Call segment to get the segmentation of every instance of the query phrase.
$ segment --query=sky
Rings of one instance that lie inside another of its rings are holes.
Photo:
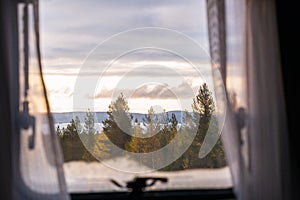
[[[206,0],[200,0],[78,0],[45,0],[40,2],[41,34],[41,47],[44,69],[44,75],[53,112],[84,111],[88,109],[99,111],[107,111],[109,103],[113,100],[122,92],[128,101],[131,112],[146,113],[150,106],[167,110],[191,110],[192,100],[203,82],[211,83],[211,74],[208,44],[206,9]]]

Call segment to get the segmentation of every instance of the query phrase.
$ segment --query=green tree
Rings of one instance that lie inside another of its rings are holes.
[[[95,121],[94,117],[94,113],[92,113],[89,109],[86,113],[85,120],[84,129],[84,133],[87,134],[92,135],[96,133],[94,126],[95,126],[94,119]]]
[[[86,150],[83,144],[82,143],[80,138],[78,134],[80,127],[81,127],[79,118],[77,116],[74,121],[74,119],[70,120],[70,124],[68,124],[66,128],[60,129],[58,125],[57,130],[57,132],[59,135],[60,140],[63,152],[65,162],[76,160],[81,160],[83,155]]]
[[[192,104],[193,114],[193,123],[198,124],[197,132],[195,137],[192,143],[188,149],[183,156],[183,168],[210,168],[221,167],[226,164],[225,160],[224,149],[220,139],[209,154],[205,158],[199,159],[198,154],[208,129],[211,125],[214,131],[218,132],[218,127],[216,119],[214,115],[215,107],[214,101],[211,92],[210,92],[206,83],[202,84],[200,87],[198,93],[194,99]],[[190,117],[189,115],[186,117]]]
[[[138,122],[134,125],[133,136],[129,142],[127,143],[126,143],[125,147],[127,151],[138,153],[148,153],[145,148],[146,144],[147,141],[145,140],[143,131],[141,127],[139,122]],[[140,156],[140,158],[139,161],[141,158]]]
[[[157,168],[156,167],[159,161],[159,158],[157,158],[155,153],[154,152],[161,148],[160,139],[161,120],[163,120],[164,115],[161,116],[162,119],[159,119],[158,115],[155,112],[152,105],[148,111],[148,114],[146,114],[143,120],[144,126],[146,126],[146,132],[144,133],[142,138],[133,138],[137,141],[142,145],[142,153],[149,153],[147,154],[152,156],[143,159],[143,164],[153,168]]]
[[[143,122],[144,124],[147,128],[147,133],[149,136],[153,136],[154,135],[160,130],[160,126],[158,116],[156,115],[154,110],[152,106],[151,106],[149,110],[148,111],[148,115],[147,113],[143,119]]]
[[[170,131],[169,122],[170,122],[168,113],[164,111],[164,112],[159,114],[154,117],[156,118],[152,117],[153,118],[154,118],[156,122],[156,132],[158,132],[159,133],[154,136],[159,139],[160,144],[160,148],[162,148],[167,145],[168,145],[171,140],[172,140],[172,136]],[[148,116],[150,112],[151,115],[151,108],[148,114]],[[157,117],[158,115],[159,117],[159,118]],[[150,123],[152,122],[147,122]],[[167,156],[169,155],[164,155]],[[154,121],[153,119],[152,121]]]
[[[112,157],[112,145],[106,135],[103,132],[97,135],[95,143],[93,150],[93,155],[95,155],[95,157],[102,160],[107,159],[113,158]]]
[[[173,113],[172,113],[170,121],[171,125],[171,127],[170,128],[172,132],[177,133],[177,128],[178,122],[175,114]]]
[[[97,159],[90,153],[93,152],[95,143],[97,137],[95,127],[94,129],[95,123],[94,113],[89,110],[86,113],[85,117],[85,121],[84,125],[83,132],[80,136],[82,140],[85,145],[86,150],[82,156],[82,159],[88,162],[95,161],[97,161]]]
[[[177,140],[177,143],[174,141],[173,140],[179,131],[177,129],[178,121],[175,114],[173,112],[171,115],[171,119],[168,119],[169,124],[167,125],[169,126],[165,127],[163,136],[163,140],[169,148],[168,149],[167,154],[168,158],[170,158],[174,159],[174,162],[167,166],[162,169],[164,171],[170,171],[181,170],[182,168],[182,159],[180,158],[176,159],[174,156],[178,154],[180,151],[181,144],[182,140]],[[181,137],[180,134],[179,137]]]
[[[113,100],[109,106],[109,109],[107,113],[108,114],[108,118],[102,122],[104,126],[103,128],[103,132],[113,144],[117,145],[120,149],[125,149],[126,143],[128,143],[130,140],[133,133],[132,122],[131,124],[132,117],[129,112],[128,102],[126,100],[122,93],[121,93],[114,102]]]

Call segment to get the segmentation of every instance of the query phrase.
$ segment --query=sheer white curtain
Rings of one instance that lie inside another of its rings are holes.
[[[228,62],[232,62],[232,56],[229,56],[226,54],[232,55],[232,49],[228,49],[228,42],[227,38],[233,36],[230,34],[226,36],[226,28],[227,30],[226,22],[227,18],[225,1],[221,0],[207,0],[207,9],[209,38],[211,59],[212,61],[212,67],[220,71],[222,78],[223,83],[225,86],[226,90],[231,89],[231,83],[229,78],[231,74],[231,69],[228,70]],[[241,174],[241,160],[240,141],[237,128],[236,129],[235,114],[235,109],[230,105],[228,100],[228,106],[226,111],[226,115],[225,124],[223,128],[222,135],[222,141],[225,147],[225,151],[228,164],[230,168],[234,185],[234,190],[237,191],[239,190]],[[215,88],[219,84],[215,81],[214,81]],[[242,45],[238,43],[241,41],[237,41],[236,45]],[[234,13],[233,11],[230,16]],[[214,77],[215,80],[217,77]],[[241,68],[244,66],[240,66]]]
[[[69,199],[67,192],[64,176],[63,167],[63,160],[58,139],[55,132],[46,90],[42,74],[42,69],[41,56],[39,46],[39,35],[38,0],[34,0],[31,4],[22,3],[19,7],[20,22],[19,26],[20,30],[20,50],[21,54],[20,58],[20,114],[19,121],[20,133],[16,136],[15,151],[16,156],[14,168],[15,170],[15,186],[14,199],[56,199]],[[29,128],[23,125],[30,117],[36,122],[30,124]],[[28,114],[27,116],[26,107],[22,103],[29,102]],[[28,90],[27,87],[27,77],[29,81]],[[26,59],[28,53],[30,59]],[[29,25],[27,28],[27,22]],[[27,45],[30,47],[27,49]]]
[[[249,138],[251,146],[249,155],[251,162],[250,169],[246,171],[244,175],[248,181],[247,190],[246,194],[248,199],[289,199],[289,194],[288,190],[289,186],[288,161],[288,135],[286,123],[286,117],[282,79],[277,31],[277,26],[275,8],[275,0],[247,0],[246,9],[246,62],[248,82],[249,108]]]
[[[288,144],[285,110],[280,64],[280,56],[278,46],[275,6],[275,0],[244,0],[240,1],[232,0],[207,0],[210,43],[212,61],[217,63],[223,75],[223,79],[226,84],[228,99],[231,104],[228,110],[222,137],[228,162],[232,173],[235,193],[238,199],[289,199]],[[244,126],[240,126],[241,120]],[[244,112],[242,116],[240,110]]]

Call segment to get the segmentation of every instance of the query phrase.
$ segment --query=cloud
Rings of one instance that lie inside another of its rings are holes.
[[[114,98],[118,96],[119,94],[123,93],[126,98],[135,99],[191,99],[195,96],[194,92],[198,89],[187,82],[182,82],[181,84],[175,87],[171,87],[167,84],[151,85],[144,85],[136,89],[125,89],[115,88],[111,90],[105,89],[104,89],[97,93],[93,96],[89,95],[87,97],[91,99],[108,98]]]
[[[104,54],[100,52],[94,52],[94,54],[87,58],[85,62],[81,62],[78,59],[74,60],[66,58],[60,59],[55,58],[51,59],[51,67],[47,67],[44,71],[47,75],[71,75],[78,76],[76,75],[85,76],[115,76],[148,77],[162,77],[191,76],[199,76],[199,73],[204,76],[210,76],[211,72],[209,56],[202,52],[202,57],[199,51],[197,56],[196,53],[190,53],[188,59],[181,55],[171,52],[154,49],[141,49],[141,50],[130,52],[114,59],[110,60],[107,53]],[[49,65],[49,59],[45,59],[47,60]]]
[[[48,92],[51,93],[52,96],[60,96],[71,97],[73,94],[72,90],[70,89],[72,88],[66,87],[62,87],[60,88],[54,88],[48,89]]]
[[[79,72],[83,79],[94,79],[101,76],[108,63],[103,58],[108,58],[114,59],[115,52],[139,41],[148,41],[152,38],[151,34],[132,35],[121,42],[116,46],[108,46],[96,53],[94,59],[85,62],[88,55],[98,44],[115,34],[132,29],[144,27],[160,27],[175,30],[183,33],[197,41],[207,50],[208,46],[206,16],[206,0],[159,0],[84,0],[50,0],[40,2],[41,10],[41,46],[44,69],[44,74],[48,79],[47,85],[67,85],[73,89],[67,81],[55,82],[55,77],[63,77],[68,80],[75,80]],[[104,75],[109,79],[116,76],[137,79],[149,79],[153,77],[176,79],[180,75],[185,77],[199,78],[199,75],[192,70],[185,61],[170,54],[157,51],[153,53],[149,52],[137,52],[136,54],[120,58]],[[147,98],[172,99],[189,97],[191,89],[179,79],[177,86],[171,85],[160,85],[143,88],[139,88],[135,91],[129,87],[101,90],[101,97],[111,98],[112,95],[117,95],[121,92],[128,94],[134,94],[137,99]],[[197,63],[197,67],[201,68],[200,72],[204,76],[210,76],[210,61],[206,54],[186,48],[180,40],[172,39],[167,36],[160,36],[160,44],[179,51],[184,49],[190,61]],[[53,99],[60,94],[71,93],[62,89],[62,91],[56,90],[50,91],[50,97],[53,93]],[[63,102],[67,106],[73,104],[69,102]],[[80,71],[83,63],[85,65],[83,71]],[[62,106],[53,104],[53,108]],[[91,96],[83,96],[87,98],[95,98]],[[57,100],[56,104],[62,103]],[[99,98],[100,93],[95,96]]]
[[[150,86],[145,85],[141,87],[134,91],[131,97],[132,98],[140,98],[159,99],[176,99],[176,95],[173,92],[171,88],[169,88],[167,84],[162,84],[164,85],[156,85],[155,87],[151,88],[148,87]]]
[[[100,1],[90,0],[85,1],[79,0],[67,1],[61,0],[41,1],[41,28],[42,50],[44,58],[67,58],[76,60],[80,59],[83,61],[87,54],[98,44],[114,34],[130,29],[144,27],[160,27],[173,29],[185,33],[205,45],[207,42],[206,16],[205,9],[205,1],[192,0],[184,1],[180,0],[166,1],[149,1],[131,0],[127,1],[119,0]],[[50,68],[55,64],[55,60],[48,60],[44,62],[47,69]],[[161,42],[169,42],[179,47],[183,45],[177,41],[172,41],[164,38]],[[142,35],[140,40],[147,40],[148,35]],[[61,66],[67,68],[69,66]],[[128,40],[131,42],[135,40]],[[77,67],[80,66],[73,64]],[[125,41],[124,45],[127,45]]]

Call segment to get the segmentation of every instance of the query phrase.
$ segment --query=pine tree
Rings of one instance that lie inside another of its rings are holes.
[[[152,105],[148,111],[148,114],[145,115],[145,118],[143,118],[143,122],[144,124],[147,128],[147,134],[151,136],[155,135],[159,130],[160,126],[159,128],[159,121],[158,117],[155,113],[153,108]]]
[[[97,135],[96,136],[96,131],[94,127],[95,125],[94,120],[94,113],[92,113],[89,109],[86,113],[84,126],[83,131],[83,132],[80,136],[82,140],[85,145],[86,150],[83,155],[82,158],[84,160],[88,162],[95,161],[97,161],[96,158],[90,153],[94,151],[94,147]]]
[[[225,165],[224,149],[220,140],[217,143],[209,154],[203,159],[199,159],[198,154],[209,127],[210,125],[217,133],[218,127],[216,119],[214,115],[215,107],[214,101],[211,92],[210,92],[206,83],[200,86],[197,96],[194,98],[192,106],[193,110],[193,122],[198,124],[198,129],[195,137],[193,142],[183,156],[183,168],[195,168],[202,167],[208,168],[221,167]]]
[[[159,137],[157,137],[158,132],[160,131],[158,122],[158,118],[154,111],[153,107],[151,107],[143,120],[143,123],[147,128],[146,132],[143,132],[139,122],[135,123],[135,125],[133,131],[133,136],[130,141],[126,144],[126,150],[131,152],[138,153],[137,158],[139,163],[153,168],[157,165],[158,160],[154,156],[153,152],[157,151],[161,147],[160,144]],[[148,156],[151,155],[150,157]]]
[[[84,133],[90,135],[92,135],[96,133],[95,129],[94,128],[95,125],[94,120],[94,113],[92,113],[89,109],[86,113],[85,120],[84,129]]]
[[[157,164],[157,162],[159,162],[158,158],[156,158],[154,152],[161,148],[160,139],[159,135],[160,135],[161,122],[154,110],[152,105],[148,111],[148,113],[143,120],[145,122],[143,122],[147,129],[145,134],[144,132],[144,138],[140,138],[140,142],[143,146],[143,153],[150,153],[151,155],[150,159],[144,159],[144,164],[150,167],[155,168]]]
[[[173,132],[177,132],[177,128],[178,122],[175,114],[173,113],[172,113],[170,121],[171,125],[171,131]]]
[[[202,87],[201,85],[198,92],[198,93],[194,99],[193,100],[192,108],[194,113],[198,113],[202,116],[210,118],[213,113],[215,110],[215,106],[214,101],[212,95],[212,93],[210,92],[206,83],[203,83]]]
[[[182,168],[182,161],[179,157],[176,161],[175,158],[175,157],[180,150],[180,144],[177,143],[182,141],[181,140],[177,140],[177,142],[173,141],[173,140],[177,135],[178,131],[177,130],[178,121],[175,114],[173,113],[172,112],[171,119],[168,119],[169,123],[167,127],[168,128],[164,130],[164,139],[163,139],[167,146],[168,144],[169,146],[167,153],[168,158],[170,158],[175,161],[170,164],[162,169],[164,171],[170,171],[181,170]]]
[[[66,128],[60,129],[58,126],[57,131],[60,135],[60,140],[62,147],[65,162],[76,160],[81,160],[83,155],[86,150],[83,144],[82,143],[80,138],[78,134],[78,128],[80,128],[80,122],[78,118],[76,122],[76,120],[72,119]],[[76,125],[77,122],[79,125]]]
[[[121,93],[115,101],[112,101],[110,105],[109,104],[109,109],[107,113],[108,115],[108,119],[104,120],[103,123],[104,127],[103,128],[103,132],[113,144],[118,146],[119,148],[124,149],[125,149],[126,144],[130,141],[132,133],[133,133],[132,122],[131,124],[132,117],[129,113],[129,110],[128,103],[122,93]]]

